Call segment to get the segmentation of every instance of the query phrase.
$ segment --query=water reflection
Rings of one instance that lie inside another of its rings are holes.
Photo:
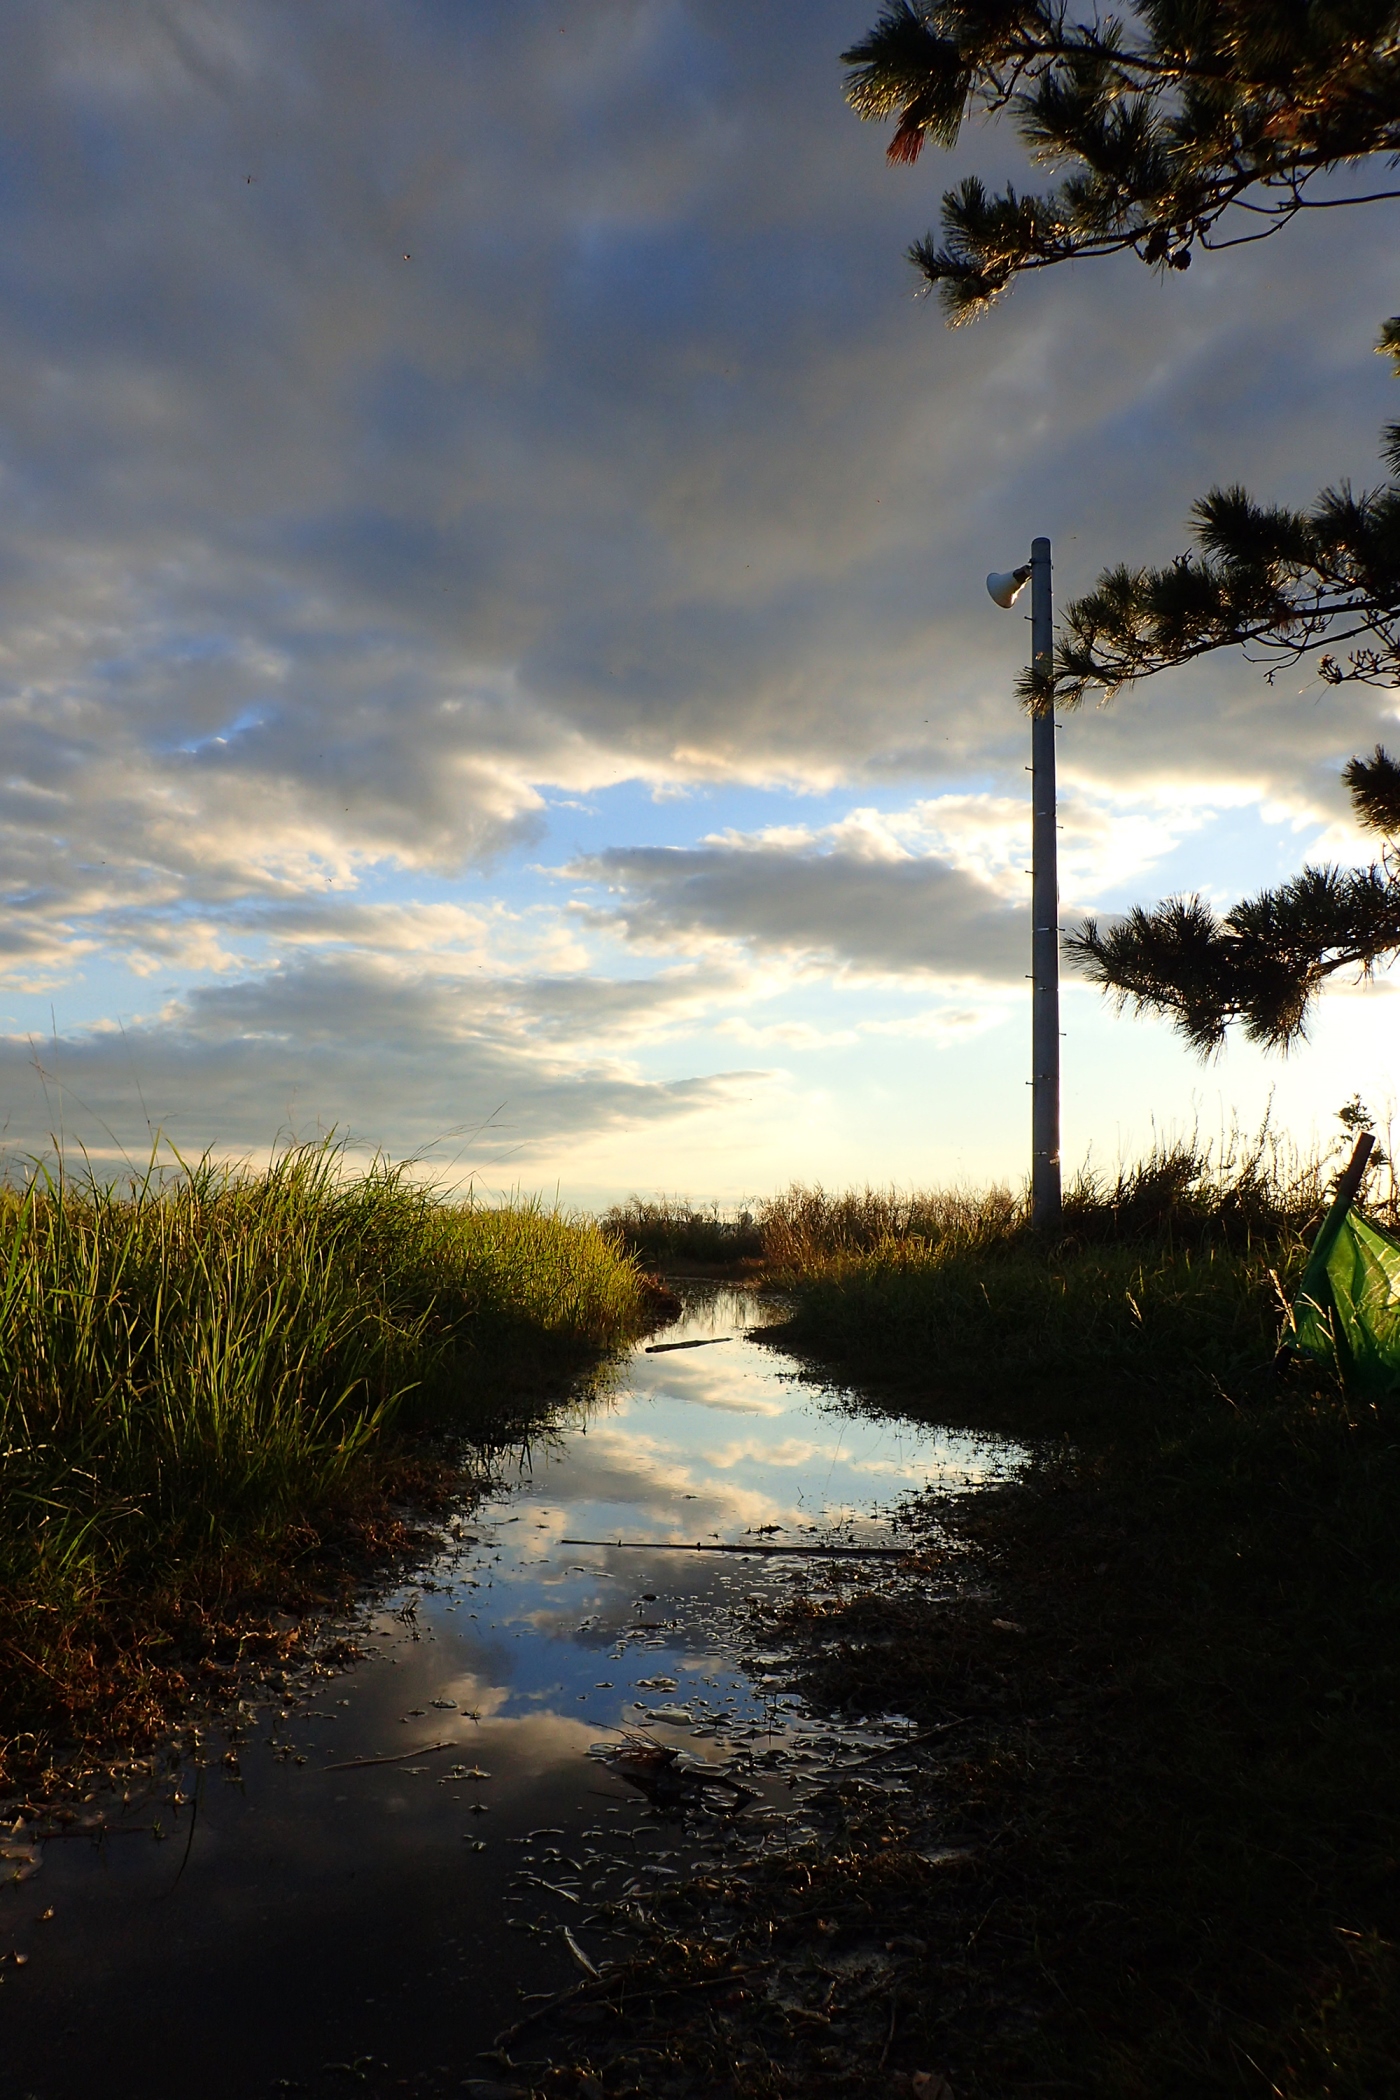
[[[578,1423],[531,1451],[421,1576],[356,1621],[363,1661],[250,1711],[232,1763],[211,1736],[192,1837],[189,1804],[134,1800],[123,1838],[49,1842],[38,1876],[0,1892],[0,1950],[30,1957],[0,1970],[0,2095],[69,2100],[101,2094],[243,2096],[272,2090],[343,2090],[345,2067],[386,2092],[453,2090],[518,2007],[518,1990],[558,1988],[574,1973],[564,1925],[600,1959],[611,1949],[598,1906],[638,1875],[670,1873],[676,1836],[588,1752],[636,1728],[715,1759],[811,1734],[818,1727],[752,1657],[741,1667],[743,1599],[821,1577],[821,1564],[665,1551],[660,1542],[892,1540],[892,1509],[924,1486],[960,1490],[1003,1476],[1019,1457],[1008,1445],[869,1415],[801,1381],[787,1358],[742,1338],[764,1309],[749,1293],[697,1291],[668,1340],[733,1335],[717,1347],[634,1358]],[[792,1796],[758,1772],[759,1814],[792,1810]],[[658,1542],[650,1551],[564,1545],[574,1538]]]

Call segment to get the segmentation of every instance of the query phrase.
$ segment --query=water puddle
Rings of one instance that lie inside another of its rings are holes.
[[[502,2075],[478,2055],[521,2011],[522,1993],[555,1991],[626,1949],[626,1906],[763,1824],[779,1835],[802,1815],[798,1767],[881,1743],[879,1732],[837,1732],[785,1691],[779,1658],[751,1653],[745,1601],[830,1584],[831,1559],[635,1549],[615,1541],[758,1546],[898,1543],[897,1504],[925,1486],[957,1492],[1007,1476],[1021,1455],[1010,1445],[885,1419],[799,1380],[788,1358],[742,1338],[768,1312],[751,1293],[689,1286],[684,1319],[657,1340],[708,1345],[635,1354],[577,1422],[526,1456],[498,1494],[463,1518],[435,1561],[347,1627],[363,1658],[245,1707],[241,1732],[206,1730],[203,1763],[131,1802],[99,1842],[76,1831],[37,1845],[1,1837],[0,2091],[5,2100],[89,2100],[96,2094],[250,2096],[275,2092],[459,2092],[465,2079]],[[754,1796],[739,1814],[667,1822],[602,1756],[636,1731],[722,1770]]]

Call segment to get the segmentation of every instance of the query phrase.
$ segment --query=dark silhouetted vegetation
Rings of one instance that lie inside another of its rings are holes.
[[[608,1211],[599,1222],[607,1237],[640,1260],[677,1265],[732,1266],[754,1261],[764,1253],[762,1230],[753,1212],[747,1208],[728,1210],[717,1204],[696,1207],[684,1198],[659,1197],[650,1199],[634,1197]]]
[[[1154,0],[1116,16],[1051,0],[889,0],[871,33],[843,54],[849,102],[863,118],[896,124],[886,155],[896,165],[916,162],[927,141],[950,149],[970,122],[1007,115],[1036,162],[1063,172],[1048,193],[990,192],[975,174],[942,197],[942,239],[931,233],[911,247],[910,258],[957,323],[981,312],[1022,274],[1089,257],[1131,252],[1155,270],[1188,268],[1194,252],[1268,238],[1302,212],[1394,196],[1393,159],[1400,144],[1400,71],[1393,7],[1381,0],[1326,7],[1269,0]],[[1321,197],[1313,193],[1318,177],[1345,167],[1349,181]]]
[[[1400,1783],[1392,1751],[1400,1705],[1393,1616],[1400,1589],[1400,1400],[1361,1401],[1313,1366],[1274,1371],[1274,1347],[1328,1188],[1325,1173],[1252,1146],[1215,1169],[1192,1148],[1163,1149],[1138,1170],[1077,1185],[1056,1242],[1038,1241],[1008,1197],[872,1206],[869,1198],[788,1200],[792,1321],[773,1332],[901,1417],[982,1426],[1028,1440],[1033,1461],[1019,1482],[928,1513],[933,1562],[892,1596],[849,1583],[839,1598],[788,1616],[812,1693],[852,1711],[897,1711],[951,1732],[938,1786],[951,1837],[974,1848],[975,1865],[922,1885],[885,1920],[925,1948],[925,1976],[900,2025],[963,2096],[1068,2090],[1109,2100],[1267,2094],[1292,2100],[1371,2100],[1400,2091]],[[807,1901],[837,1903],[841,1876],[822,1870]],[[895,1847],[893,1827],[856,1848]]]

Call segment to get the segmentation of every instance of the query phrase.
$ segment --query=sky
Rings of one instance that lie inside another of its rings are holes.
[[[1400,301],[1391,205],[1314,216],[1272,241],[1157,276],[1130,257],[1045,272],[973,326],[949,330],[903,258],[956,178],[1025,176],[1014,137],[988,125],[902,169],[844,104],[839,53],[874,20],[873,0],[221,0],[10,0],[0,104],[0,1126],[11,1167],[56,1141],[107,1169],[163,1143],[240,1158],[334,1130],[352,1151],[414,1158],[445,1184],[603,1204],[638,1191],[733,1203],[783,1186],[1019,1182],[1029,1159],[1029,730],[1012,691],[1029,642],[1024,605],[998,612],[982,582],[1050,534],[1061,603],[1112,561],[1162,562],[1181,549],[1190,502],[1216,481],[1301,503],[1329,481],[1376,482],[1379,427],[1400,410],[1375,334]],[[1060,731],[1062,922],[1197,889],[1221,906],[1318,858],[1368,860],[1339,782],[1346,757],[1394,731],[1391,699],[1219,657],[1066,718]],[[1214,1063],[1067,975],[1063,1006],[1065,1167],[1132,1159],[1158,1138],[1272,1124],[1305,1147],[1333,1142],[1335,1109],[1356,1091],[1383,1118],[1394,1091],[1394,985],[1339,986],[1287,1060],[1233,1041]]]

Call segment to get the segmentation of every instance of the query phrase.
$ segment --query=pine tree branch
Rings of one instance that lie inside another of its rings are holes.
[[[1170,899],[1149,911],[1138,906],[1106,930],[1091,916],[1065,938],[1070,960],[1123,1006],[1168,1017],[1194,1049],[1208,1057],[1220,1049],[1231,1024],[1240,1024],[1249,1040],[1285,1051],[1305,1038],[1312,1008],[1324,984],[1339,971],[1354,969],[1363,977],[1400,953],[1400,883],[1388,868],[1308,868],[1291,881],[1237,905],[1220,920],[1200,896]],[[1400,788],[1400,769],[1379,750],[1376,755]]]
[[[1122,687],[1230,646],[1260,652],[1275,672],[1321,651],[1317,671],[1325,683],[1400,684],[1400,484],[1399,480],[1358,496],[1346,484],[1322,492],[1307,513],[1259,505],[1242,488],[1216,489],[1193,507],[1195,547],[1161,569],[1117,567],[1102,573],[1094,590],[1069,605],[1055,659],[1056,704],[1069,708],[1080,704],[1092,688],[1111,696]],[[1400,466],[1399,427],[1384,434],[1387,463]],[[1352,642],[1364,643],[1343,662],[1334,652]],[[1395,356],[1388,323],[1378,349]]]
[[[1128,23],[1096,14],[1073,21],[1065,0],[891,0],[868,36],[845,53],[848,98],[864,119],[896,122],[888,156],[912,164],[928,139],[951,146],[971,116],[1009,114],[1033,157],[1071,166],[1060,186],[1042,197],[984,196],[982,214],[968,210],[967,185],[944,196],[942,237],[927,236],[909,251],[928,285],[939,289],[955,322],[981,311],[1023,272],[1132,249],[1151,267],[1186,268],[1195,245],[1222,248],[1269,236],[1305,209],[1338,209],[1394,197],[1388,189],[1314,200],[1303,193],[1316,176],[1400,152],[1400,12],[1385,0],[1350,0],[1344,10],[1280,6],[1277,0],[1149,0]],[[1274,222],[1264,234],[1222,235],[1221,221],[1236,208],[1262,213]],[[1284,200],[1258,204],[1253,195],[1282,189]],[[1019,245],[1007,236],[1018,217],[1024,237]]]
[[[1400,767],[1378,743],[1370,760],[1353,757],[1344,769],[1343,780],[1348,789],[1356,816],[1363,825],[1390,838],[1400,835]]]

